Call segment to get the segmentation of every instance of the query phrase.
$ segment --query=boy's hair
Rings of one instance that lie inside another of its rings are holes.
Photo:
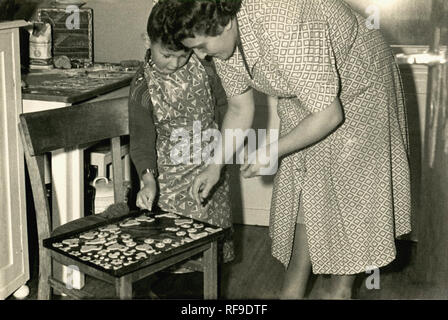
[[[173,51],[188,51],[189,49],[183,46],[181,42],[175,39],[175,34],[172,33],[171,29],[170,18],[172,14],[172,8],[169,4],[164,1],[160,1],[155,3],[148,18],[147,25],[147,31],[149,38],[152,43],[159,42],[166,48]]]
[[[165,22],[167,27],[166,31],[170,33],[176,42],[180,42],[186,38],[194,37],[195,35],[212,36],[216,36],[222,33],[223,28],[227,25],[232,18],[234,18],[240,9],[242,0],[158,0],[162,6],[166,7],[169,12]]]

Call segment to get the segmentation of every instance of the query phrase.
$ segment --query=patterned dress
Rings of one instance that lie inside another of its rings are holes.
[[[208,77],[204,67],[196,57],[192,56],[186,65],[172,74],[167,75],[159,73],[150,62],[146,64],[144,72],[153,109],[153,118],[157,134],[156,148],[157,152],[157,164],[159,191],[158,206],[164,210],[210,223],[225,228],[232,226],[232,221],[230,203],[230,191],[228,181],[228,175],[224,174],[212,193],[205,207],[200,207],[190,195],[189,191],[195,177],[204,170],[205,166],[201,155],[211,141],[203,138],[203,133],[210,129],[218,130],[218,126],[214,119],[215,115],[214,104]],[[223,243],[223,261],[228,262],[234,258],[233,243],[229,238]],[[172,137],[172,133],[177,131],[180,135]],[[179,157],[174,153],[179,150]]]
[[[215,62],[225,90],[230,97],[240,94],[250,87],[279,98],[277,111],[280,119],[280,136],[287,134],[309,114],[323,110],[339,96],[345,115],[345,121],[338,129],[319,143],[282,158],[275,179],[271,206],[270,229],[273,255],[287,267],[291,257],[293,240],[301,195],[303,212],[313,272],[319,274],[354,274],[366,271],[369,266],[381,267],[391,262],[396,256],[395,237],[410,232],[410,181],[409,177],[407,124],[400,76],[391,51],[378,30],[368,29],[363,18],[340,0],[244,0],[237,17],[243,53],[247,62],[246,67],[239,48],[229,60]]]

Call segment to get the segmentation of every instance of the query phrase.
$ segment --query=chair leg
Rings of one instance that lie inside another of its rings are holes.
[[[49,283],[49,279],[51,272],[51,257],[48,251],[44,248],[40,248],[39,253],[39,268],[38,291],[38,300],[49,300],[51,297],[51,287]]]
[[[203,275],[204,279],[204,299],[209,300],[218,298],[218,277],[217,254],[218,248],[216,241],[211,244],[210,248],[205,251],[203,255],[204,273]]]
[[[132,299],[132,279],[128,276],[123,276],[121,277],[116,279],[115,285],[116,291],[117,296],[121,299]]]

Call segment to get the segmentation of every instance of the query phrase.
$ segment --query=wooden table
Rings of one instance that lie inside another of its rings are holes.
[[[84,69],[38,71],[21,76],[27,86],[22,88],[23,106],[23,113],[40,111],[65,107],[88,101],[102,100],[128,96],[129,92],[129,86],[135,71],[125,71],[111,64],[98,64],[92,68]],[[58,226],[79,218],[84,217],[84,149],[78,148],[70,150],[59,150],[52,153],[51,160],[52,170],[45,171],[54,173],[52,177],[46,176],[46,183],[52,182],[53,226]],[[84,284],[84,278],[82,274],[64,268],[59,272],[64,282],[71,281],[74,288],[81,288]]]

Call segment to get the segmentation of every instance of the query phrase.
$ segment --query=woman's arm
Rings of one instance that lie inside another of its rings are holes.
[[[321,111],[310,114],[296,126],[296,127],[283,137],[279,138],[277,148],[272,148],[272,143],[266,147],[270,150],[259,150],[255,151],[263,155],[269,155],[278,159],[279,158],[290,153],[300,150],[320,141],[332,132],[343,122],[344,116],[339,98],[336,98],[328,107]],[[244,177],[247,178],[255,176],[260,174],[260,168],[267,166],[257,162],[253,164],[244,164],[241,168]],[[274,149],[277,149],[277,155],[271,154]],[[272,159],[268,162],[271,163]]]
[[[344,117],[339,98],[336,98],[327,108],[319,112],[312,113],[303,120],[292,130],[287,134],[278,140],[278,156],[281,157],[285,155],[302,149],[320,141],[337,128],[342,122]]]
[[[251,88],[244,93],[240,95],[232,97],[228,100],[228,108],[223,120],[221,131],[222,139],[219,150],[215,150],[219,153],[216,163],[210,163],[203,172],[195,178],[191,189],[191,193],[198,203],[201,203],[208,195],[213,186],[219,181],[220,172],[226,161],[226,159],[230,159],[239,146],[232,143],[226,151],[226,130],[234,130],[236,129],[244,131],[250,128],[252,124],[255,108],[253,93]],[[238,139],[243,141],[245,139]]]

